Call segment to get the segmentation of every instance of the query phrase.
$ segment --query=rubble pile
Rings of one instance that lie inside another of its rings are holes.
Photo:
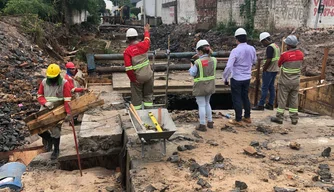
[[[24,144],[24,138],[29,135],[22,120],[28,115],[37,111],[39,108],[37,101],[37,91],[40,80],[44,77],[40,73],[51,61],[48,57],[38,46],[31,43],[29,41],[26,37],[20,34],[15,27],[0,21],[0,104],[0,152],[12,150],[17,147]]]

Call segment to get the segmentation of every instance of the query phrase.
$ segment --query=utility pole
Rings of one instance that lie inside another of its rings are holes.
[[[322,2],[324,1],[322,0],[319,1],[319,2],[317,14],[315,22],[314,29],[317,29],[318,22],[320,14],[322,14],[324,11],[324,6]]]
[[[157,12],[158,6],[157,8],[158,4],[157,6],[157,0],[155,0],[155,27],[157,27]]]
[[[146,2],[147,1],[143,0],[143,7],[144,21],[144,27],[146,24],[146,6],[145,8],[146,4]]]

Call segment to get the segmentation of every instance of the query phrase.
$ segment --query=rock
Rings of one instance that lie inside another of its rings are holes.
[[[313,180],[314,182],[319,181],[319,176],[313,176],[312,178],[312,182]]]
[[[237,188],[238,189],[234,189],[229,192],[241,192],[241,190]]]
[[[193,172],[198,170],[199,167],[200,169],[200,165],[198,163],[194,162],[192,162],[190,166],[190,171]]]
[[[110,192],[114,192],[115,190],[116,189],[112,186],[108,186],[104,189],[106,189],[106,191]]]
[[[235,181],[235,187],[241,190],[244,190],[248,188],[247,184],[245,182],[239,181]]]
[[[172,155],[178,155],[178,154],[177,150],[175,153],[174,151]]]
[[[251,141],[250,146],[254,147],[259,146],[259,142],[257,141]]]
[[[206,181],[201,178],[200,178],[197,183],[199,185],[203,188],[207,187],[205,188],[211,188],[211,185]]]
[[[184,146],[178,146],[177,149],[179,151],[186,151],[188,149]]]
[[[181,160],[180,159],[178,155],[173,155],[166,160],[170,161],[172,163],[177,163]]]
[[[331,187],[327,188],[327,191],[332,192],[334,192],[334,187]]]
[[[188,150],[192,150],[196,148],[195,146],[191,145],[184,145],[184,147]]]
[[[236,133],[238,132],[234,129],[233,128],[233,127],[226,125],[220,129],[222,130],[220,131],[233,132],[231,133]]]
[[[281,157],[272,155],[271,157],[270,155],[270,160],[277,161],[281,160],[280,159],[280,158]]]
[[[256,131],[261,132],[265,134],[271,134],[273,131],[267,127],[262,126],[258,126],[256,130]]]
[[[322,170],[326,169],[329,170],[330,170],[329,166],[327,165],[329,164],[319,164],[318,168]]]
[[[256,155],[257,153],[256,149],[254,147],[250,146],[247,147],[243,149],[244,151],[247,155]]]
[[[151,184],[149,185],[145,188],[145,192],[153,192],[157,190],[157,188],[156,188],[152,185]]]
[[[321,156],[324,157],[330,157],[331,149],[331,147],[326,148],[322,153]]]
[[[214,168],[220,169],[224,169],[224,167],[225,167],[223,163],[219,163],[221,164],[216,164],[215,163]]]
[[[5,38],[5,36],[4,35],[0,35],[0,40],[4,40]]]
[[[208,172],[207,168],[203,167],[205,166],[200,166],[198,169],[198,170],[202,176],[208,177],[209,176],[209,172]]]
[[[274,187],[274,191],[277,192],[296,192],[297,190],[298,189],[290,188],[286,188],[278,187]]]
[[[301,146],[299,143],[295,142],[290,142],[289,146],[290,146],[291,149],[299,150]]]
[[[224,160],[224,157],[220,154],[222,153],[220,153],[216,154],[216,156],[214,158],[214,163],[221,162],[225,161]]]
[[[210,144],[212,146],[218,146],[218,143],[216,141],[212,140],[208,140],[207,143],[208,144]]]
[[[194,131],[193,130],[192,135],[197,138],[202,139],[203,137],[199,135],[200,134],[196,131]]]

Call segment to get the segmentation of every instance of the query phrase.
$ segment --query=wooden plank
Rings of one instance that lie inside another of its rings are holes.
[[[322,61],[322,67],[320,81],[325,79],[326,77],[326,69],[328,56],[329,50],[329,48],[328,47],[324,49],[324,57]]]

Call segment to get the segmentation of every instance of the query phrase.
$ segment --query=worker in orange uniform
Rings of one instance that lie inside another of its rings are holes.
[[[298,41],[297,37],[293,35],[289,35],[284,41],[287,47],[287,51],[281,54],[280,58],[278,62],[278,66],[282,68],[281,69],[280,76],[278,82],[278,95],[277,97],[278,105],[276,117],[272,117],[271,121],[282,125],[284,118],[284,111],[288,102],[289,107],[289,111],[292,125],[296,125],[298,122],[298,96],[300,80],[301,70],[302,64],[304,59],[304,55],[301,51],[297,49]]]
[[[74,93],[81,93],[87,90],[87,88],[81,88],[79,82],[77,82],[75,78],[78,72],[78,70],[74,64],[75,63],[69,62],[65,66],[67,70],[65,77],[65,78],[69,83],[71,86],[71,92]]]
[[[63,78],[62,78],[60,74],[61,70],[58,64],[50,64],[45,72],[47,77],[43,79],[39,86],[38,93],[38,101],[41,105],[40,110],[47,109],[51,110],[59,105],[64,104],[64,107],[67,114],[65,121],[69,121],[71,119],[70,112],[70,108],[68,102],[72,101],[71,100],[71,86],[69,82]],[[40,134],[42,138],[47,140],[47,146],[51,146],[50,151],[53,143],[54,149],[51,155],[52,160],[56,159],[59,155],[59,149],[61,132],[60,125],[58,124],[56,126],[41,134]],[[51,138],[44,138],[47,134]]]
[[[153,108],[153,72],[149,63],[148,55],[147,53],[150,47],[150,35],[149,33],[150,25],[146,24],[144,28],[144,40],[140,42],[138,40],[138,34],[136,30],[132,28],[129,28],[126,33],[127,40],[129,45],[124,52],[124,62],[126,70],[127,75],[130,80],[131,90],[132,98],[131,96],[131,101],[134,106],[137,110],[142,108],[142,102],[145,108]]]

